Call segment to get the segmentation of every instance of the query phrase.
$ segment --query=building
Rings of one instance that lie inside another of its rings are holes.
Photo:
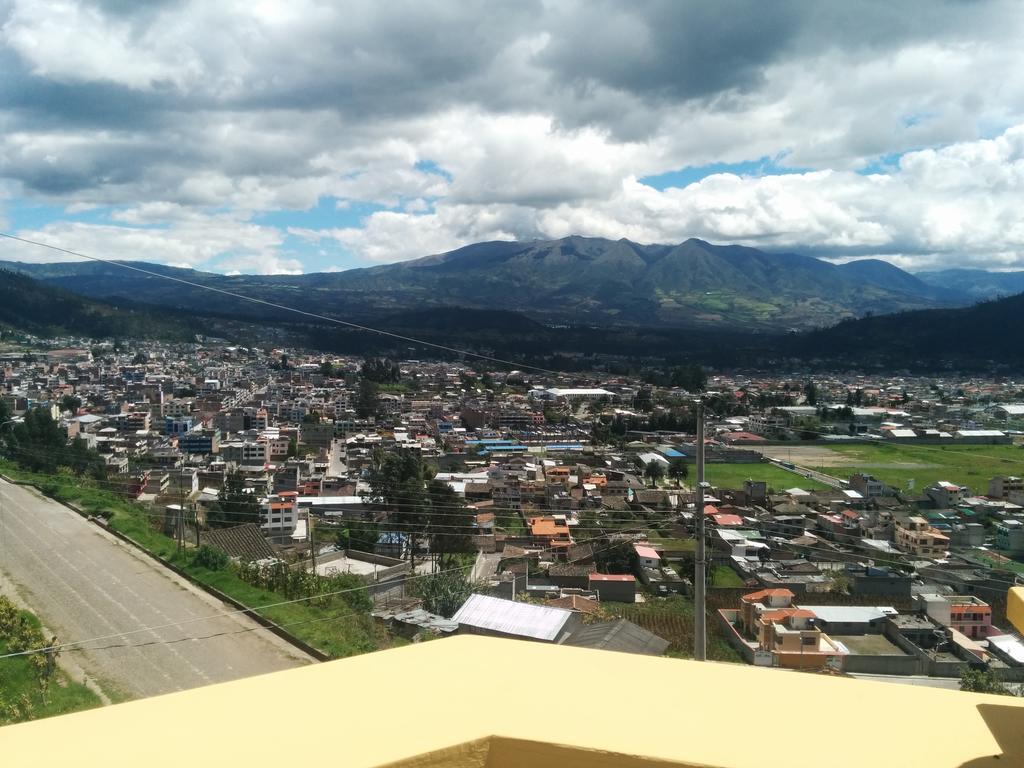
[[[451,619],[459,624],[459,632],[509,638],[557,643],[564,641],[582,622],[578,613],[566,609],[534,605],[481,594],[472,594]]]
[[[932,502],[937,509],[955,509],[963,504],[964,498],[968,495],[969,489],[946,481],[939,481],[924,488],[924,493]]]
[[[597,593],[602,602],[617,602],[634,603],[636,599],[636,577],[630,574],[609,574],[591,573],[588,577],[588,588]]]
[[[282,541],[290,541],[298,526],[299,520],[297,493],[293,492],[284,492],[270,496],[261,502],[261,521],[260,526],[269,539]]]
[[[920,594],[915,597],[915,601],[923,612],[940,624],[955,630],[972,639],[985,639],[992,631],[992,610],[988,603],[972,595],[954,595]]]
[[[1024,522],[1016,519],[1008,519],[995,524],[995,544],[998,549],[1014,555],[1024,554]]]
[[[915,556],[936,559],[943,558],[947,553],[949,545],[949,538],[933,527],[923,517],[913,516],[904,522],[896,524],[895,537],[896,546],[902,551]]]
[[[850,476],[849,481],[850,488],[858,492],[865,498],[875,498],[887,495],[889,492],[888,486],[877,479],[872,475],[864,473],[855,473]]]
[[[1016,476],[997,476],[990,479],[988,489],[988,495],[990,498],[1003,499],[1009,499],[1011,495],[1016,496],[1024,495],[1024,478]]]
[[[845,651],[817,626],[815,613],[811,610],[792,606],[793,593],[787,589],[769,589],[742,595],[736,629],[745,636],[750,637],[767,663],[773,666],[795,669],[807,669],[840,668]]]

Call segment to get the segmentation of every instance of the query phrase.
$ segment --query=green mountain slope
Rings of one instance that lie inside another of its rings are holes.
[[[191,323],[176,319],[164,311],[145,311],[134,308],[118,307],[92,300],[13,272],[0,269],[0,325],[39,336],[73,335],[98,338],[113,337],[141,337],[174,340],[189,340],[197,332]]]
[[[413,261],[334,273],[288,276],[220,275],[144,265],[146,269],[323,314],[369,321],[409,310],[450,307],[513,310],[545,323],[771,330],[821,327],[849,317],[955,304],[957,298],[883,262],[836,265],[809,256],[771,253],[740,246],[718,246],[694,238],[677,245],[640,245],[627,240],[569,237],[554,241],[480,243]],[[166,306],[234,313],[250,319],[275,319],[274,311],[100,262],[46,265],[7,265],[55,285],[96,298],[124,298]]]

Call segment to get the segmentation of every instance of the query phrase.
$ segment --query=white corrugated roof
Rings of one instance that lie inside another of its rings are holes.
[[[549,641],[556,640],[565,624],[572,615],[571,611],[558,608],[539,606],[473,593],[451,619],[456,622],[481,629]]]
[[[892,608],[884,607],[860,606],[822,606],[800,605],[799,608],[812,611],[819,619],[828,622],[842,623],[855,622],[867,622],[882,618],[895,612]]]

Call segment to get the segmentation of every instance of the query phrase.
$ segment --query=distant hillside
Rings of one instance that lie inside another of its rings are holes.
[[[1010,272],[989,272],[982,269],[952,269],[917,273],[916,277],[927,284],[940,290],[959,292],[975,301],[1004,297],[1024,292],[1024,271]]]
[[[842,318],[956,304],[956,294],[936,288],[887,263],[871,260],[835,265],[806,255],[770,253],[742,246],[714,245],[693,238],[678,245],[640,245],[627,240],[570,237],[552,241],[480,243],[411,261],[337,273],[290,276],[226,276],[145,265],[146,269],[316,312],[366,322],[413,310],[452,307],[516,311],[548,324],[656,327],[682,327],[765,331],[820,327]],[[253,319],[275,319],[277,312],[165,280],[99,263],[50,265],[12,264],[6,265],[51,283],[95,298],[124,298],[172,307],[235,313]]]
[[[6,270],[0,270],[0,325],[39,336],[78,335],[98,338],[115,337],[139,337],[174,340],[189,340],[198,331],[187,323],[168,316],[166,312],[151,312],[115,306],[84,298],[78,295]]]
[[[844,321],[831,328],[790,338],[785,341],[785,349],[788,354],[806,359],[839,359],[852,364],[876,363],[890,367],[938,370],[944,368],[993,370],[1000,367],[1024,370],[1024,347],[1019,343],[1017,332],[1024,314],[1024,293],[1002,299],[984,302],[968,308],[913,311]]]

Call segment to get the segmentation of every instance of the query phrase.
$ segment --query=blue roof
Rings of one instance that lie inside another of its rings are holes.
[[[491,445],[495,446],[506,445],[514,445],[518,444],[517,441],[505,439],[482,439],[480,440],[468,440],[464,442],[468,445]]]
[[[667,449],[662,452],[664,456],[671,458],[682,458],[687,455],[674,449]]]

